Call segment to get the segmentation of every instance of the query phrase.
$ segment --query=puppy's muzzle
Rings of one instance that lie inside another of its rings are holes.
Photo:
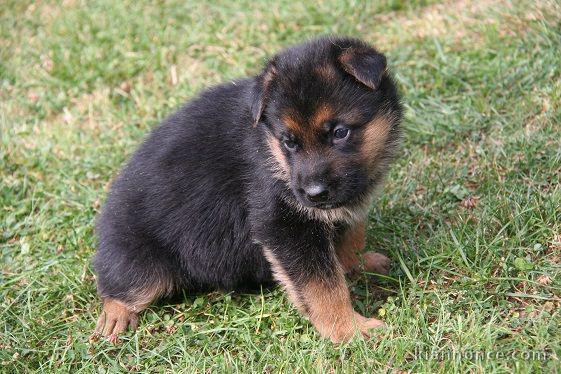
[[[304,188],[304,194],[307,200],[313,203],[323,203],[327,201],[329,196],[329,190],[325,184],[316,182],[309,185]]]

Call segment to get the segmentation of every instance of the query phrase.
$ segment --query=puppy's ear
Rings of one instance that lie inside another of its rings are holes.
[[[272,82],[276,74],[276,68],[272,59],[266,66],[261,74],[257,78],[252,93],[251,113],[254,127],[258,124],[263,114],[270,91]]]
[[[339,61],[345,71],[351,75],[357,80],[363,84],[374,90],[378,87],[386,71],[387,65],[385,56],[371,48],[363,48],[351,47],[344,50],[339,57]]]

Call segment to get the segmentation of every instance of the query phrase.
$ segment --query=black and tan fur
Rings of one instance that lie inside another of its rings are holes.
[[[156,299],[184,290],[230,290],[249,289],[278,282],[283,286],[294,305],[310,319],[321,335],[337,342],[350,339],[356,332],[368,335],[368,329],[384,325],[381,321],[362,316],[353,310],[344,275],[362,269],[384,273],[388,271],[389,259],[375,252],[363,253],[366,219],[375,192],[394,157],[399,138],[402,110],[395,86],[387,70],[385,57],[364,42],[349,38],[329,37],[314,40],[285,50],[271,58],[258,76],[214,87],[200,94],[155,128],[116,178],[97,224],[99,247],[94,263],[104,308],[95,331],[113,339],[128,327],[136,328],[139,312]]]

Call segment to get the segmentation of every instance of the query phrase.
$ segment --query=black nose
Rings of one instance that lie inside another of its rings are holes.
[[[307,199],[312,202],[316,203],[325,201],[327,199],[329,190],[327,188],[324,184],[316,183],[314,183],[304,189],[305,194]]]

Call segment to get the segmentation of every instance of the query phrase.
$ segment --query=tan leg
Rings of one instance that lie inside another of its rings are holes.
[[[351,274],[359,271],[361,260],[359,255],[363,250],[365,246],[365,224],[364,222],[348,229],[347,229],[339,243],[337,243],[336,248],[337,256],[346,274]]]
[[[98,320],[94,333],[93,338],[97,337],[101,335],[106,336],[111,343],[116,343],[118,339],[118,334],[123,333],[129,326],[134,332],[138,325],[138,313],[131,310],[133,309],[123,303],[114,299],[108,298],[104,300],[103,310]]]
[[[110,342],[115,343],[118,341],[118,335],[124,332],[129,328],[133,331],[137,329],[138,325],[138,313],[143,310],[151,303],[159,297],[170,293],[171,289],[171,285],[162,283],[145,289],[134,294],[136,299],[133,303],[128,303],[109,297],[103,299],[103,310],[97,322],[95,330],[90,339],[94,340],[101,336],[107,337]]]
[[[324,281],[313,281],[308,283],[302,291],[304,301],[310,320],[322,336],[327,338],[336,343],[349,340],[358,333],[365,337],[369,337],[369,330],[373,328],[377,328],[386,326],[383,322],[374,318],[367,318],[354,311],[351,302],[349,291],[345,281],[342,268],[335,278],[335,284],[332,278],[328,283]]]
[[[368,329],[386,326],[383,322],[373,318],[367,318],[354,311],[351,302],[350,294],[345,279],[343,268],[338,262],[335,264],[334,273],[327,279],[314,280],[301,283],[290,278],[280,261],[276,257],[270,249],[264,247],[264,254],[271,264],[274,277],[284,288],[289,298],[300,312],[308,317],[321,336],[328,338],[334,342],[340,342],[350,340],[355,334],[359,333],[368,338]]]
[[[360,223],[355,226],[350,228],[345,232],[343,237],[336,247],[337,256],[346,274],[352,275],[362,270],[388,275],[391,263],[389,258],[383,254],[371,251],[361,254],[364,250],[365,244],[366,227],[365,223]]]

